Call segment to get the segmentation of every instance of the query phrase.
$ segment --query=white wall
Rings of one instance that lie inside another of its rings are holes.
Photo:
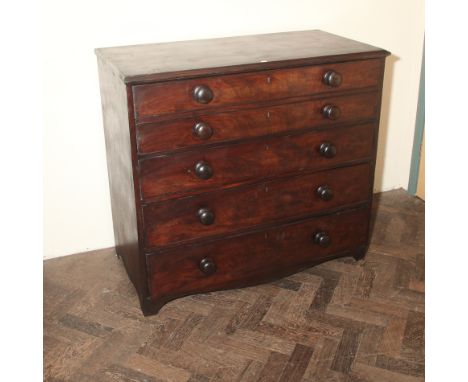
[[[386,75],[376,186],[377,191],[407,186],[414,128],[424,31],[424,0],[278,0],[233,0],[161,1],[87,0],[75,1],[43,0],[43,56],[45,128],[44,189],[45,241],[44,257],[48,258],[113,246],[113,235],[96,61],[93,49],[99,47],[298,30],[321,29],[384,48],[394,53],[387,60],[388,68]]]

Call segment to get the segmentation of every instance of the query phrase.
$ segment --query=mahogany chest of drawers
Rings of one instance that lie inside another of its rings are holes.
[[[97,49],[112,209],[116,248],[137,291],[144,314],[156,313],[166,302],[185,295],[258,284],[284,276],[329,259],[344,256],[362,257],[367,249],[383,76],[387,51],[320,31],[304,31],[217,39]]]

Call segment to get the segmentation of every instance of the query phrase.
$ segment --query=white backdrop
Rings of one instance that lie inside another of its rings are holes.
[[[75,1],[44,0],[42,17],[43,59],[44,141],[44,257],[48,258],[113,246],[113,236],[97,70],[94,48],[111,46],[311,29],[320,29],[390,50],[393,54],[387,60],[375,190],[379,191],[407,187],[412,147],[424,34],[424,0],[321,0],[201,0],[193,1],[123,0]]]

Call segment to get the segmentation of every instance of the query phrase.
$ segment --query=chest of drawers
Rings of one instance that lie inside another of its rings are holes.
[[[303,31],[217,39],[97,49],[112,211],[117,255],[122,258],[127,272],[137,291],[144,315],[155,313],[168,301],[185,295],[253,285],[278,278],[330,259],[342,256],[363,257],[368,244],[370,212],[386,51],[321,31]]]

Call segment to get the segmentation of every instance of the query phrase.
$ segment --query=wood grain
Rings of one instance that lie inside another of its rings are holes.
[[[212,109],[223,106],[255,102],[262,102],[329,92],[337,92],[354,89],[376,88],[379,83],[381,64],[380,59],[325,65],[309,66],[301,68],[287,69],[214,77],[198,78],[190,80],[171,82],[163,82],[134,86],[133,91],[135,106],[136,119],[141,122],[147,117],[191,111]],[[193,89],[200,85],[209,87],[214,95],[213,100],[207,104],[199,104],[192,96]],[[329,70],[339,72],[343,78],[342,84],[338,87],[327,86],[323,81],[324,74]]]
[[[367,217],[367,207],[356,210],[335,214],[256,232],[208,243],[195,244],[171,250],[162,250],[147,256],[150,290],[152,302],[157,306],[182,295],[256,284],[287,274],[315,263],[334,254],[346,252],[350,255],[353,251],[366,244],[368,224]],[[331,238],[331,245],[323,248],[314,243],[313,238],[314,234],[320,231],[328,232]],[[210,258],[216,265],[217,271],[210,275],[204,274],[199,267],[203,258]]]
[[[194,147],[203,145],[229,142],[274,134],[284,134],[288,132],[316,127],[333,126],[338,124],[358,122],[376,118],[379,107],[379,95],[373,91],[363,94],[327,97],[316,100],[291,103],[274,104],[266,107],[259,107],[250,105],[234,111],[219,113],[208,113],[198,112],[188,118],[179,119],[163,122],[142,124],[138,125],[138,151],[142,155]],[[193,126],[198,123],[206,123],[214,132],[208,140],[202,140],[193,133]],[[334,105],[340,109],[342,115],[336,120],[329,120],[322,115],[322,110],[325,105]]]
[[[343,127],[309,132],[281,137],[271,137],[230,146],[203,149],[193,152],[169,155],[164,155],[140,161],[141,187],[142,200],[149,200],[157,198],[162,200],[178,196],[191,195],[225,186],[235,186],[251,180],[258,180],[281,175],[291,174],[302,171],[310,171],[328,168],[352,161],[367,160],[371,158],[373,145],[374,123],[349,127]],[[199,161],[205,161],[212,167],[214,174],[209,180],[201,179],[196,176],[194,166]],[[319,145],[324,142],[330,142],[336,145],[337,153],[334,158],[325,158],[319,154]]]
[[[355,166],[325,171],[307,175],[303,175],[220,191],[215,191],[195,196],[149,204],[143,207],[146,241],[146,248],[162,246],[173,243],[183,242],[237,231],[266,223],[270,224],[309,216],[314,214],[348,206],[367,201],[371,197],[367,186],[370,175],[370,165],[364,164]],[[203,225],[197,213],[200,208],[207,208],[215,215],[214,222],[210,225]],[[332,200],[322,200],[317,194],[318,187],[326,185],[333,193]]]

